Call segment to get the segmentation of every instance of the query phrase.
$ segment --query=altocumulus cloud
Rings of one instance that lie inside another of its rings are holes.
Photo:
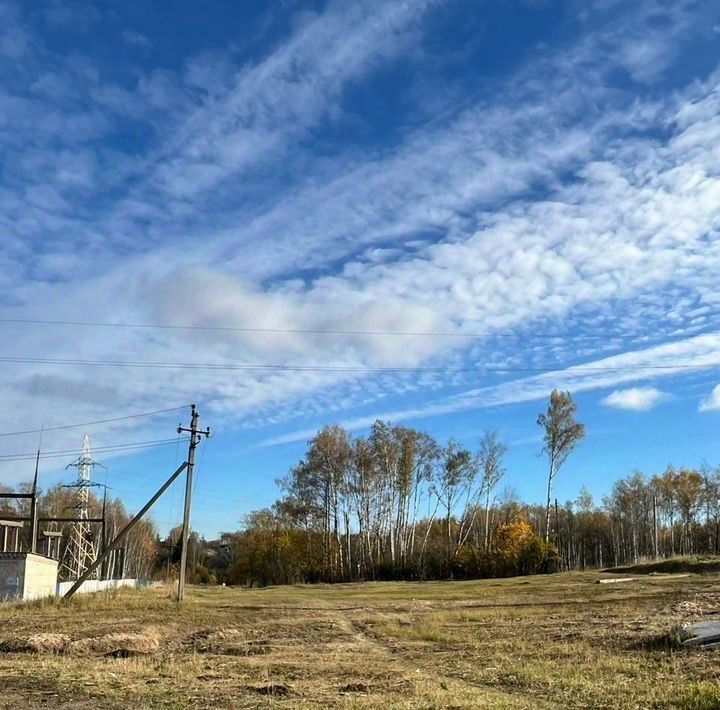
[[[654,407],[668,395],[654,387],[638,387],[614,391],[601,400],[602,404],[614,408],[635,411],[648,411]]]
[[[61,404],[71,399],[76,422],[192,401],[198,396],[214,426],[284,426],[272,442],[306,440],[322,422],[348,411],[348,427],[367,427],[377,415],[397,421],[544,399],[552,388],[630,392],[623,389],[720,366],[716,275],[720,269],[720,73],[713,51],[701,73],[680,72],[671,94],[654,84],[718,21],[712,0],[642,1],[608,19],[600,7],[578,36],[557,48],[547,46],[484,92],[469,69],[467,101],[441,103],[429,121],[411,111],[380,137],[348,127],[376,122],[348,88],[374,92],[377,71],[400,72],[411,91],[413,74],[429,68],[427,32],[434,0],[337,2],[241,60],[232,46],[186,56],[188,71],[156,65],[151,51],[133,51],[131,29],[113,27],[140,74],[108,76],[100,56],[61,56],[19,5],[0,2],[0,97],[0,149],[7,158],[0,189],[0,279],[4,317],[181,324],[188,330],[113,329],[71,332],[18,325],[3,342],[2,356],[72,358],[242,365],[270,363],[272,370],[106,368],[26,362],[0,372],[0,393],[18,428],[33,429]],[[322,335],[322,330],[452,332],[451,338]],[[50,449],[73,446],[76,434],[59,432],[44,439]],[[204,325],[270,328],[272,333],[194,330]],[[130,421],[103,430],[105,437],[125,436]],[[286,432],[285,423],[301,418],[303,431]],[[424,367],[423,373],[362,370]],[[525,337],[559,331],[573,338]],[[438,95],[439,74],[425,90]],[[321,369],[325,366],[357,368],[346,372]],[[468,338],[479,330],[493,337]],[[125,151],[122,137],[135,136]]]

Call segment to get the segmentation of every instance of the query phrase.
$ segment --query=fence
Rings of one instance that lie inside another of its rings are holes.
[[[147,580],[129,579],[112,579],[108,580],[88,580],[83,583],[76,593],[93,593],[117,589],[122,587],[139,588],[148,586],[150,584]],[[58,582],[56,588],[56,596],[61,597],[76,583],[72,580],[64,582]]]

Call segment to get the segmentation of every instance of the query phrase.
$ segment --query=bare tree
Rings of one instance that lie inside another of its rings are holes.
[[[560,392],[553,390],[550,396],[550,400],[546,413],[538,415],[537,424],[543,431],[543,444],[542,453],[548,456],[549,465],[545,522],[545,541],[549,542],[550,518],[550,509],[552,493],[552,487],[555,476],[569,455],[585,435],[585,428],[583,424],[575,421],[577,406],[573,401],[569,392]]]

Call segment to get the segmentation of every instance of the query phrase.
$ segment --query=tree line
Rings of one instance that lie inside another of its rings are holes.
[[[523,503],[510,487],[504,486],[506,447],[497,431],[483,432],[474,451],[452,439],[442,444],[420,430],[376,420],[366,436],[354,436],[338,425],[326,426],[309,441],[305,456],[278,482],[281,495],[271,507],[247,514],[242,529],[209,541],[192,532],[188,543],[189,581],[255,585],[401,579],[415,580],[501,576],[620,565],[641,560],[691,554],[720,554],[720,468],[703,464],[696,468],[668,466],[663,472],[648,476],[637,471],[615,483],[610,493],[597,502],[584,486],[574,500],[558,503],[553,494],[554,483],[564,463],[585,437],[585,427],[577,419],[577,407],[569,393],[553,391],[537,420],[547,465],[545,479],[547,494],[542,504]],[[176,578],[181,552],[181,528],[174,528],[163,540],[149,520],[134,529],[127,547],[125,576]],[[58,485],[41,496],[41,514],[58,515],[73,505],[72,493]],[[108,501],[109,538],[127,521],[128,516],[119,500]],[[19,512],[25,503],[12,504],[5,500],[5,512]],[[91,509],[98,514],[101,502],[91,495]],[[67,544],[70,526],[63,528],[63,547]]]
[[[720,467],[674,468],[649,477],[637,471],[615,483],[610,493],[597,503],[584,486],[575,499],[560,504],[553,496],[554,482],[564,463],[586,435],[584,425],[577,420],[577,407],[569,393],[552,391],[547,407],[536,419],[542,436],[541,452],[546,458],[546,498],[543,504],[523,503],[511,489],[503,488],[505,447],[496,431],[484,431],[474,452],[452,440],[442,445],[425,433],[378,420],[366,436],[353,437],[339,425],[326,426],[312,439],[302,460],[279,482],[282,494],[272,507],[248,514],[242,531],[222,535],[221,544],[230,554],[212,556],[207,560],[212,574],[231,583],[260,585],[305,582],[330,582],[393,579],[441,579],[528,574],[634,563],[644,558],[660,558],[689,554],[720,554]]]

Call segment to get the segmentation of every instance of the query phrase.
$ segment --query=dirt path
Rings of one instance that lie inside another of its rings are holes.
[[[450,707],[461,708],[465,705],[453,705],[455,698],[462,698],[464,702],[472,700],[472,707],[481,708],[513,708],[519,710],[548,710],[554,706],[542,700],[531,699],[487,684],[472,681],[462,674],[438,670],[438,665],[433,662],[433,654],[429,652],[423,660],[408,656],[402,644],[378,635],[371,630],[368,623],[358,618],[349,618],[339,610],[328,608],[337,625],[344,630],[359,644],[367,649],[367,653],[379,656],[389,668],[394,667],[413,679],[420,680],[431,687],[433,693],[440,697],[447,696]]]

